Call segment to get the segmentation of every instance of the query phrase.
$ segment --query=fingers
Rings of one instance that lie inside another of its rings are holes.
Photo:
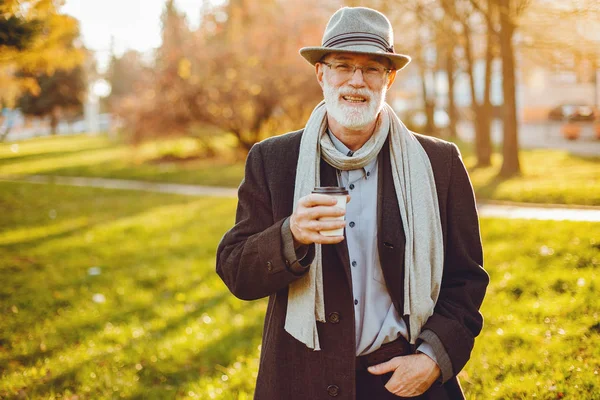
[[[333,206],[337,204],[337,199],[332,196],[321,194],[314,194],[314,193],[303,197],[300,199],[298,204],[307,207],[312,207],[320,205],[329,206]]]
[[[329,236],[317,235],[319,236],[315,237],[313,243],[326,244],[335,244],[339,243],[344,240],[344,236]]]
[[[345,215],[345,210],[341,208],[335,206],[314,206],[309,208],[303,207],[298,207],[297,214],[308,220],[317,220],[321,218],[328,217],[339,217]]]
[[[321,234],[321,232],[344,228],[346,224],[344,220],[330,220],[326,221],[295,219],[293,214],[289,224],[293,235],[299,243],[308,244],[312,243],[327,244],[335,244],[344,240],[344,236],[326,236]]]
[[[339,220],[310,220],[305,223],[305,228],[315,232],[328,231],[343,228],[345,227],[346,223],[344,220]]]
[[[334,230],[344,228],[346,223],[343,218],[345,212],[344,208],[336,207],[337,201],[336,197],[320,194],[310,194],[301,198],[298,202],[297,207],[290,219],[290,229],[295,240],[303,244],[319,243],[322,244],[335,244],[340,242],[344,239],[343,235],[330,236],[322,235],[321,232]]]
[[[395,357],[385,362],[369,367],[368,370],[371,374],[376,375],[381,375],[386,373],[395,371],[398,366],[400,361],[400,357]]]
[[[396,367],[392,376],[385,386],[388,391],[398,396],[407,397],[412,397],[417,396],[425,392],[439,376],[439,367],[436,365],[432,368],[430,364],[424,357],[429,358],[423,354],[415,354],[410,356],[396,357]]]

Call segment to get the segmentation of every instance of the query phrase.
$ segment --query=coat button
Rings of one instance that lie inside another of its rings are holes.
[[[272,271],[273,267],[272,262],[270,261],[267,262],[267,267],[268,271]]]
[[[336,385],[330,385],[327,387],[327,391],[328,393],[331,397],[335,397],[338,396],[339,392],[340,391],[338,386]]]
[[[290,263],[289,260],[286,259],[285,261],[285,265],[289,268],[290,267]]]
[[[329,314],[328,319],[330,323],[334,324],[338,324],[340,321],[340,314],[337,312],[333,312]]]

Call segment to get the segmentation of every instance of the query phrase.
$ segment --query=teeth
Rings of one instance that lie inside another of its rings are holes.
[[[344,99],[348,101],[355,102],[362,102],[366,101],[365,99],[361,97],[347,96],[343,96]]]

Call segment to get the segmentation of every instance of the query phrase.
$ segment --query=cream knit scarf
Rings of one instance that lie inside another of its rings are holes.
[[[443,240],[436,188],[429,158],[415,136],[407,129],[387,103],[383,107],[373,135],[351,158],[337,151],[326,132],[327,123],[325,102],[321,102],[313,111],[306,125],[301,140],[295,185],[294,210],[299,199],[312,191],[315,186],[320,186],[320,157],[336,169],[345,170],[362,168],[374,159],[382,148],[386,139],[390,134],[390,156],[395,188],[406,238],[404,289],[404,314],[409,314],[411,343],[414,343],[424,324],[432,314],[439,294],[443,268]],[[316,321],[325,322],[321,245],[315,244],[316,254],[309,272],[289,286],[288,303],[284,330],[311,349],[320,350],[319,340]]]

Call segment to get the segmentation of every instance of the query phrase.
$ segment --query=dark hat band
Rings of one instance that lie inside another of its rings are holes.
[[[384,51],[390,53],[394,53],[394,49],[393,45],[390,46],[386,40],[377,35],[364,32],[351,32],[349,33],[345,33],[331,37],[323,43],[323,47],[334,48],[340,48],[347,47],[351,45],[374,45]]]

